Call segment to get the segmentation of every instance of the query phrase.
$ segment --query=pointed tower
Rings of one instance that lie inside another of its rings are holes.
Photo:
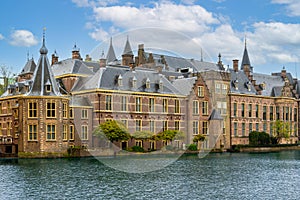
[[[129,65],[133,64],[133,57],[134,57],[133,53],[129,40],[128,35],[127,38],[126,42],[122,56],[122,65],[129,66]]]
[[[248,53],[247,48],[246,37],[245,40],[245,47],[242,61],[241,66],[241,70],[245,70],[244,71],[247,75],[248,77],[250,74],[250,72],[253,72],[253,69],[252,69]]]
[[[20,82],[25,80],[29,80],[31,79],[36,68],[36,62],[35,64],[33,57],[32,59],[28,59],[27,63],[26,63],[21,72],[18,76],[17,81]]]
[[[116,57],[114,49],[112,43],[112,38],[111,36],[110,43],[109,50],[108,50],[106,59],[107,61],[107,63],[113,62],[117,60]]]
[[[40,49],[40,57],[39,59],[33,75],[32,84],[30,89],[27,95],[30,96],[59,96],[61,95],[56,81],[53,75],[47,56],[48,50],[45,45],[45,31],[43,34],[43,43],[41,48]]]

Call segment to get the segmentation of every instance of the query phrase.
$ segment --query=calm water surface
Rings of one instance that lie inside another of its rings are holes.
[[[197,156],[184,156],[164,169],[157,171],[137,174],[121,172],[110,168],[104,165],[96,159],[92,158],[68,159],[0,159],[0,199],[300,199],[300,151],[285,151],[287,152],[256,154],[248,154],[244,153],[234,154],[227,153],[219,154],[212,154],[200,160]]]

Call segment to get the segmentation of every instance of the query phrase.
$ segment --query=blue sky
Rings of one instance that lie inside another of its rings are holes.
[[[190,58],[200,59],[202,48],[204,60],[217,62],[217,55],[221,53],[224,64],[232,66],[232,59],[242,59],[245,34],[247,39],[247,45],[251,63],[254,67],[254,71],[268,73],[281,70],[283,66],[295,75],[297,70],[300,75],[300,3],[296,0],[251,0],[247,1],[235,0],[211,0],[147,1],[95,0],[28,0],[24,1],[14,0],[2,0],[1,4],[0,21],[0,63],[12,67],[14,72],[19,72],[27,60],[27,53],[36,60],[39,56],[43,27],[46,27],[46,45],[49,51],[48,58],[56,50],[61,60],[71,56],[71,50],[75,43],[81,50],[81,55],[91,54],[94,59],[98,59],[103,49],[106,53],[108,40],[112,35],[117,54],[121,54],[127,34],[134,50],[140,42],[154,51],[158,49],[175,52],[174,54]]]

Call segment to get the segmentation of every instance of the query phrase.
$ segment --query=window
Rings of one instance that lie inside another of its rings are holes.
[[[234,135],[235,137],[238,136],[238,130],[237,132],[238,126],[237,122],[234,122]]]
[[[63,118],[67,118],[67,103],[63,103]]]
[[[267,106],[263,106],[263,120],[267,120],[266,117],[267,119],[266,115],[267,117]]]
[[[205,101],[203,102],[202,103],[202,114],[204,115],[208,115],[208,103],[209,102]]]
[[[175,113],[180,113],[180,104],[179,100],[175,99],[175,103],[174,101],[175,105],[174,104],[175,107]]]
[[[0,136],[4,135],[2,134],[3,126],[2,128],[2,123],[0,121]]]
[[[242,123],[242,136],[245,136],[245,123]]]
[[[280,110],[279,106],[276,106],[276,120],[280,120]]]
[[[112,96],[110,95],[106,95],[106,99],[105,103],[106,107],[105,106],[106,110],[112,110]]]
[[[163,131],[169,130],[168,129],[168,122],[169,121],[165,120],[163,122]]]
[[[11,136],[12,128],[12,122],[7,122],[7,135],[10,136]]]
[[[67,131],[68,127],[65,123],[63,126],[63,140],[67,140]]]
[[[259,131],[259,123],[256,123],[256,131]]]
[[[222,94],[227,94],[228,88],[226,84],[222,84]]]
[[[179,130],[180,128],[180,121],[177,121],[176,119],[175,124],[175,130]]]
[[[196,100],[194,100],[193,103],[193,113],[194,115],[198,115],[199,113],[199,102]]]
[[[225,102],[217,101],[217,107],[219,111],[222,115],[225,115],[227,112],[227,102]]]
[[[250,121],[249,126],[249,132],[250,134],[253,130],[253,125]]]
[[[28,125],[28,141],[37,141],[37,125],[35,124],[32,124]]]
[[[127,111],[127,97],[126,96],[122,96],[121,99],[121,111]]]
[[[199,134],[199,122],[197,121],[193,121],[193,134],[195,135]]]
[[[55,118],[56,116],[56,109],[55,111],[56,107],[56,103],[52,101],[48,102],[47,103],[46,109],[47,113],[47,117],[51,118]]]
[[[47,124],[47,140],[55,140],[56,138],[56,125],[52,124]]]
[[[294,121],[297,122],[298,121],[297,108],[294,108]]]
[[[204,97],[204,87],[202,86],[198,86],[198,97]]]
[[[267,132],[267,123],[263,123],[263,132]]]
[[[0,103],[0,114],[2,114],[2,103]]]
[[[154,104],[155,106],[154,102],[154,98],[149,98],[149,112],[155,112],[155,110],[154,107],[155,109]]]
[[[82,125],[81,128],[81,140],[88,140],[88,126],[86,125]]]
[[[269,120],[272,121],[274,120],[274,107],[272,106],[270,106],[270,110],[269,114],[270,112]]]
[[[11,113],[11,106],[10,102],[7,102],[7,113]]]
[[[143,143],[142,140],[136,140],[135,142],[135,146],[143,147]]]
[[[136,112],[141,112],[142,110],[142,102],[140,101],[142,101],[141,97],[137,97],[135,98],[136,100]]]
[[[168,106],[167,99],[163,99],[163,112],[168,112]]]
[[[251,118],[252,116],[252,104],[248,104],[248,117]]]
[[[289,107],[285,107],[285,120],[288,121],[289,121]]]
[[[81,118],[83,119],[87,119],[88,117],[88,110],[86,109],[82,109],[81,112]]]
[[[208,122],[207,121],[203,121],[202,124],[202,133],[204,134],[208,134]]]
[[[28,105],[28,117],[31,118],[36,118],[37,116],[37,103],[35,102],[29,102]]]
[[[141,131],[142,124],[142,120],[135,120],[136,130],[137,131]]]
[[[219,94],[221,93],[221,84],[220,83],[216,83],[215,85],[216,89],[216,93]]]
[[[256,105],[255,108],[255,117],[258,118],[259,118],[259,105]]]
[[[152,133],[155,133],[155,121],[151,120],[150,119],[149,125],[150,127],[149,128]]]
[[[241,105],[241,117],[245,117],[245,104],[243,102]]]
[[[69,115],[71,119],[74,118],[74,109],[72,108],[70,108],[69,113]]]
[[[74,140],[74,125],[70,125],[69,128],[69,135],[70,137],[69,136],[70,140]]]
[[[274,124],[272,122],[270,125],[270,137],[272,137],[273,136],[274,128],[273,129]]]
[[[234,103],[233,106],[233,110],[234,108],[233,112],[233,116],[236,117],[237,117],[237,103]]]

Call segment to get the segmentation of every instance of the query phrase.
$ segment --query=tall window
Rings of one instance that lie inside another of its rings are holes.
[[[252,104],[248,104],[248,117],[251,118],[252,116]]]
[[[142,120],[135,120],[136,130],[137,131],[141,131],[142,124]]]
[[[237,122],[234,122],[234,136],[238,136],[238,132],[237,129],[238,131],[238,126]]]
[[[245,117],[245,104],[243,102],[241,105],[241,117]]]
[[[207,101],[203,101],[202,104],[202,114],[204,115],[208,115],[208,102]]]
[[[106,95],[106,99],[105,104],[106,106],[106,110],[112,110],[112,96],[110,95]]]
[[[280,110],[279,106],[276,106],[276,120],[280,120]]]
[[[218,94],[221,93],[221,84],[220,83],[216,83],[215,85],[216,89],[216,93]]]
[[[227,113],[227,102],[217,101],[217,107],[221,114],[223,115]]]
[[[267,123],[264,122],[263,125],[263,131],[266,132],[267,132]]]
[[[11,113],[11,106],[10,102],[7,102],[7,113]]]
[[[31,124],[29,125],[28,126],[28,141],[36,141],[37,139],[37,125],[35,124]]]
[[[56,125],[52,124],[47,124],[47,140],[55,140],[56,138]]]
[[[74,109],[70,107],[69,111],[69,115],[71,119],[74,118]]]
[[[285,120],[288,121],[289,121],[289,107],[285,107]]]
[[[81,140],[88,140],[88,126],[86,125],[82,125],[81,128]]]
[[[228,88],[226,84],[222,84],[222,94],[227,94]]]
[[[194,115],[198,115],[199,113],[199,102],[196,100],[194,100],[193,103],[193,113]]]
[[[81,112],[81,118],[83,119],[87,119],[88,117],[88,110],[86,109],[82,109]]]
[[[243,121],[242,126],[242,136],[245,136],[245,123]]]
[[[162,104],[163,108],[163,112],[168,112],[168,106],[167,99],[163,99],[163,106]]]
[[[56,103],[52,101],[48,102],[47,103],[46,109],[47,111],[47,117],[51,118],[55,118],[56,116]]]
[[[28,116],[29,118],[33,118],[37,117],[37,103],[35,102],[29,102],[28,105]]]
[[[198,97],[204,97],[204,87],[202,86],[198,86]]]
[[[68,126],[65,124],[63,124],[63,140],[67,140],[67,132]]]
[[[255,108],[255,117],[258,118],[259,118],[259,105],[256,105]]]
[[[297,122],[298,121],[297,108],[294,108],[294,121]]]
[[[155,112],[155,110],[154,107],[155,109],[154,104],[155,106],[154,102],[154,98],[149,98],[149,112]]]
[[[274,128],[273,125],[274,127],[273,123],[270,123],[270,137],[274,136],[273,135]]]
[[[180,103],[178,99],[177,100],[176,98],[174,103],[175,103],[174,107],[175,105],[175,113],[180,113]]]
[[[237,103],[234,103],[233,106],[233,116],[236,117],[237,117]]]
[[[121,99],[121,111],[127,111],[127,97],[126,96],[122,96]]]
[[[0,114],[2,114],[2,103],[0,103]]]
[[[256,131],[259,131],[259,123],[256,123]]]
[[[180,121],[176,120],[175,123],[175,130],[180,130]]]
[[[208,122],[207,121],[203,121],[202,124],[202,133],[204,134],[208,134]]]
[[[250,134],[253,130],[253,125],[250,121],[249,126],[249,132]]]
[[[74,140],[74,125],[70,125],[69,128],[69,136],[70,140]]]
[[[150,126],[149,129],[152,133],[155,133],[155,121],[151,120],[150,119],[149,126]]]
[[[63,118],[67,118],[67,103],[63,103]]]
[[[270,116],[269,117],[270,121],[273,121],[274,119],[274,107],[272,106],[268,107],[270,108]]]
[[[263,106],[263,120],[267,120],[266,117],[267,119],[266,115],[267,117],[267,106]]]
[[[163,122],[163,131],[169,130],[168,129],[168,122],[169,121],[165,120]]]
[[[135,98],[136,102],[135,101],[136,105],[136,112],[141,112],[142,110],[142,102],[140,101],[142,101],[141,97],[137,97]]]
[[[197,121],[193,121],[193,134],[195,135],[199,134],[199,122]]]

